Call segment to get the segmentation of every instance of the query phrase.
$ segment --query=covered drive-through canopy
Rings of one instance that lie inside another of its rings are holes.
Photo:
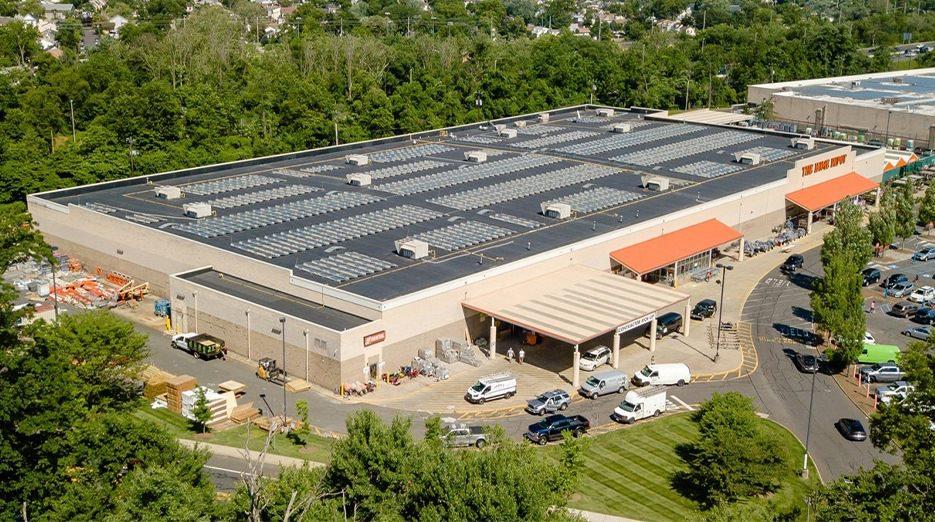
[[[607,333],[614,332],[614,367],[619,364],[619,334],[629,329],[649,324],[654,330],[656,312],[684,302],[683,328],[686,334],[689,321],[690,296],[667,287],[656,286],[596,269],[578,265],[572,265],[519,284],[500,289],[495,292],[467,299],[462,304],[467,308],[481,312],[489,316],[538,333],[544,336],[563,341],[575,346],[574,369],[574,386],[578,387],[578,345]],[[491,320],[491,355],[496,351],[495,326]],[[655,348],[655,336],[650,336],[651,350]]]
[[[807,222],[806,229],[810,233],[814,213],[826,208],[831,207],[844,200],[858,196],[879,189],[879,184],[870,180],[859,174],[853,172],[786,194],[786,200],[807,211]],[[876,204],[879,204],[880,197],[876,197]]]

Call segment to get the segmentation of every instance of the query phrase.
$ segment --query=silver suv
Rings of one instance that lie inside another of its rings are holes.
[[[863,367],[860,371],[862,382],[894,382],[903,379],[905,375],[898,365],[888,363],[886,364],[877,364]]]
[[[557,389],[540,394],[535,399],[527,401],[526,411],[532,414],[540,416],[549,413],[553,413],[557,411],[564,411],[568,406],[570,402],[570,395],[563,390]]]

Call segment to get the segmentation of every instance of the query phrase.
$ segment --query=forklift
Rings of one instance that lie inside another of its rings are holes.
[[[259,378],[281,386],[285,385],[287,381],[287,375],[284,369],[277,367],[276,360],[269,358],[261,358],[258,363],[256,374]]]

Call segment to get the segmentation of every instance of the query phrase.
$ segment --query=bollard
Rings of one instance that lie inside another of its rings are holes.
[[[873,407],[874,410],[878,409],[877,408],[878,402],[878,398],[876,394],[874,394]]]
[[[870,394],[870,384],[869,381],[866,385],[866,394],[865,398],[869,398]]]

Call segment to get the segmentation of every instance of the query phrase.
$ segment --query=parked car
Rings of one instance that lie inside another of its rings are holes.
[[[695,305],[690,315],[691,319],[698,320],[702,320],[713,316],[717,310],[717,302],[711,299],[703,299]]]
[[[888,402],[890,397],[897,395],[905,396],[906,395],[914,390],[914,386],[908,382],[900,380],[893,382],[886,386],[880,386],[876,388],[875,393],[877,401]]]
[[[527,401],[526,411],[536,415],[543,415],[547,413],[553,413],[557,411],[564,411],[568,406],[571,400],[569,394],[563,390],[559,389],[555,389],[541,394],[534,399]]]
[[[891,315],[904,318],[907,317],[912,316],[920,309],[919,305],[906,301],[901,301],[892,306],[890,313]]]
[[[898,392],[881,397],[877,400],[883,405],[889,405],[894,402],[900,403],[904,401],[908,395],[908,392],[904,391]],[[935,427],[931,428],[935,431]]]
[[[846,439],[853,441],[862,441],[867,439],[867,433],[860,421],[856,419],[842,418],[836,422],[835,426]]]
[[[881,285],[885,290],[900,283],[905,283],[910,282],[905,274],[898,273],[892,274],[882,281]]]
[[[901,333],[910,337],[921,340],[927,340],[931,334],[932,330],[932,326],[920,326],[908,328]]]
[[[869,286],[876,283],[880,281],[882,274],[880,270],[876,268],[866,268],[861,272],[863,286]]]
[[[909,295],[908,300],[914,302],[923,304],[933,300],[935,300],[935,287],[929,286],[924,286],[917,288]]]
[[[900,282],[884,290],[884,296],[888,296],[892,297],[901,298],[908,296],[912,292],[914,288],[913,284],[909,282]]]
[[[935,259],[935,247],[925,247],[915,252],[912,257],[912,260],[917,261],[927,261]]]
[[[913,321],[925,325],[935,325],[935,308],[923,307],[918,310],[913,317]]]
[[[691,374],[688,366],[683,363],[669,363],[665,364],[651,364],[647,365],[639,372],[634,375],[632,381],[636,386],[657,385],[674,385],[683,386],[691,381]]]
[[[579,364],[579,369],[586,371],[592,371],[601,366],[610,362],[611,354],[610,348],[603,346],[598,346],[586,352],[580,357]]]
[[[874,364],[874,365],[866,366],[860,369],[861,381],[868,382],[894,382],[904,378],[904,373],[897,364]]]
[[[865,332],[864,335],[864,343],[866,343],[875,344],[876,342],[874,336],[869,332]]]
[[[599,396],[611,393],[622,393],[627,389],[628,381],[625,373],[615,370],[602,371],[589,376],[579,389],[579,393],[588,398],[595,399]]]
[[[473,446],[479,448],[484,447],[487,443],[487,438],[483,426],[469,426],[465,424],[449,424],[442,428],[442,432],[441,439],[450,447],[466,447]]]
[[[797,353],[793,359],[796,366],[800,372],[807,373],[815,373],[819,371],[819,362],[816,356],[809,354]]]
[[[509,398],[516,394],[516,378],[512,375],[508,373],[502,373],[483,377],[473,384],[467,391],[464,398],[469,402],[477,404],[483,404],[487,401],[502,398]]]
[[[590,423],[585,417],[578,415],[570,417],[566,417],[565,415],[557,414],[545,418],[539,422],[530,425],[524,437],[532,442],[542,445],[546,444],[550,441],[561,440],[563,431],[570,431],[574,437],[578,437],[586,433],[590,427]]]
[[[804,256],[797,254],[795,254],[788,257],[784,263],[780,266],[780,270],[785,273],[795,273],[797,269],[801,269],[804,265]]]
[[[682,317],[680,314],[673,312],[669,312],[657,317],[657,323],[656,334],[658,340],[680,329],[682,325]],[[649,333],[647,329],[647,336]]]
[[[861,353],[858,356],[858,363],[865,364],[888,363],[894,363],[898,362],[900,355],[900,350],[898,346],[892,345],[888,345],[864,343]]]

